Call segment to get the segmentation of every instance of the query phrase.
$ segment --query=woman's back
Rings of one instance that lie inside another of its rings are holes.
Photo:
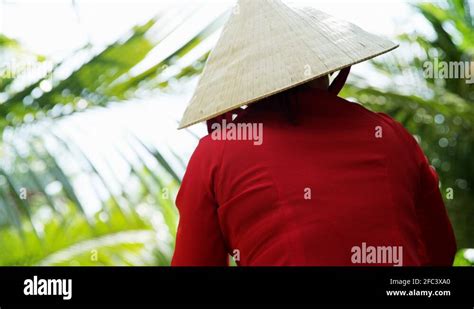
[[[455,247],[451,228],[438,188],[438,181],[414,139],[401,126],[386,115],[373,113],[357,104],[351,103],[322,90],[306,90],[296,95],[293,112],[297,124],[291,124],[279,108],[271,109],[251,106],[235,122],[235,127],[259,129],[264,128],[262,132],[252,132],[260,140],[249,139],[249,134],[232,136],[211,135],[202,139],[191,160],[177,200],[181,216],[173,265],[226,265],[227,254],[234,255],[239,265],[429,265],[450,264]],[[228,140],[230,136],[247,140]]]

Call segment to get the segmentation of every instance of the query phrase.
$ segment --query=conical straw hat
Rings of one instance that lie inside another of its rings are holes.
[[[180,129],[202,121],[208,120],[244,105],[246,105],[306,82],[369,59],[399,47],[391,41],[366,32],[354,24],[338,19],[312,8],[301,8],[291,7],[279,0],[240,0],[234,9],[214,49],[211,53],[194,94],[180,124]]]

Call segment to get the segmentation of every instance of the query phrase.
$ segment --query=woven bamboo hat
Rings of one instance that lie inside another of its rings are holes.
[[[179,127],[181,129],[212,118],[309,81],[364,61],[395,49],[399,46],[388,40],[369,33],[350,23],[333,17],[315,9],[291,7],[279,0],[239,0],[222,32],[217,44],[210,55],[192,99],[185,112]]]

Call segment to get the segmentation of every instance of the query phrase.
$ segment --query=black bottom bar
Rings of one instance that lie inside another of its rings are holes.
[[[57,305],[66,308],[72,305],[97,304],[148,304],[152,305],[173,304],[337,304],[347,305],[364,304],[370,305],[383,304],[404,305],[411,304],[433,308],[474,308],[474,268],[283,268],[192,268],[116,267],[105,268],[89,267],[12,267],[0,269],[0,308],[7,309],[13,304]],[[72,290],[68,286],[68,279],[72,279]],[[69,297],[68,291],[72,291],[69,301],[64,299]],[[66,279],[54,281],[45,281],[48,279]],[[37,295],[48,293],[53,295]]]

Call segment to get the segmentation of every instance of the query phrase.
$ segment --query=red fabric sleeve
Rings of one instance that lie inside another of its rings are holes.
[[[408,141],[410,151],[414,152],[418,166],[418,170],[419,178],[415,204],[417,216],[421,231],[428,261],[426,266],[452,266],[457,248],[454,233],[439,188],[439,179],[437,174],[434,169],[430,165],[420,146],[413,136],[399,123],[386,114],[380,113],[378,114],[389,120],[396,125],[401,136]]]
[[[180,219],[177,233],[175,250],[171,265],[174,266],[228,266],[228,256],[218,220],[217,211],[217,204],[215,200],[212,187],[213,181],[212,181],[215,170],[212,163],[212,159],[217,157],[211,146],[212,141],[203,139],[199,144],[191,158],[177,198],[176,203],[180,215]]]
[[[456,243],[453,231],[439,188],[439,181],[436,171],[430,166],[426,157],[416,141],[412,138],[416,148],[420,169],[420,175],[417,200],[416,204],[418,217],[423,235],[428,261],[428,266],[452,266],[456,250]]]

